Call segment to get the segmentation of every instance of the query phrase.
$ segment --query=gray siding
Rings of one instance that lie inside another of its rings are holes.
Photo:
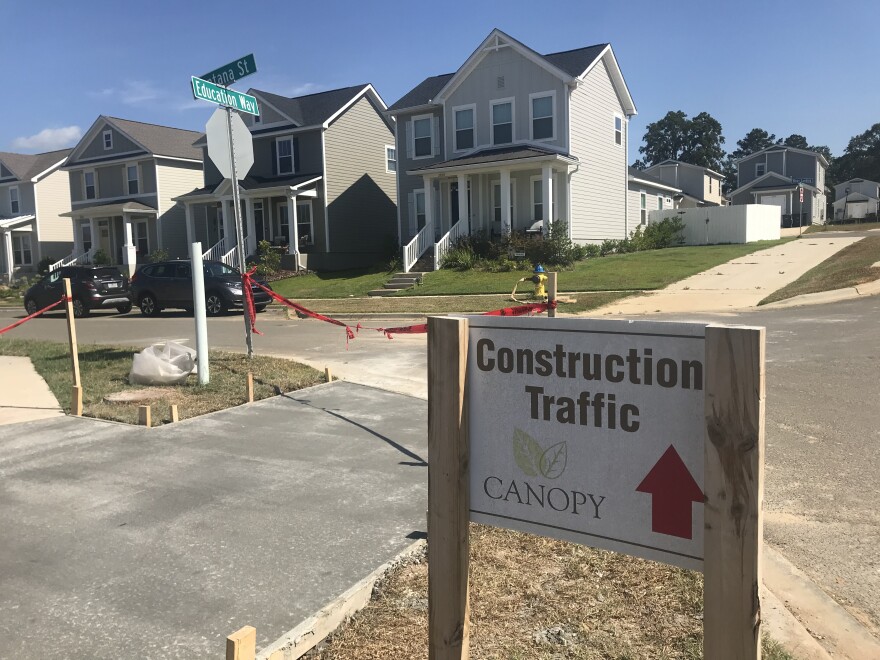
[[[268,124],[279,123],[290,123],[290,120],[264,104],[258,100],[260,116],[260,121],[255,123],[252,115],[248,114],[242,114],[246,119],[247,126],[258,128]]]
[[[385,145],[393,145],[393,135],[375,107],[367,97],[362,97],[332,124],[324,134],[326,154],[326,186],[328,219],[330,236],[329,246],[331,251],[380,253],[397,236],[395,173],[386,171]]]
[[[14,177],[13,173],[9,170],[4,165],[0,164],[0,178]]]
[[[139,146],[114,128],[105,124],[99,128],[95,137],[83,150],[77,159],[80,160],[95,158],[101,158],[133,152],[144,152],[143,148]],[[112,149],[104,150],[103,135],[104,131],[109,129],[113,135],[113,145]]]
[[[571,92],[570,110],[571,120],[571,153],[580,160],[578,171],[571,175],[571,215],[570,228],[572,240],[580,243],[595,242],[610,238],[617,239],[625,237],[627,220],[625,211],[627,190],[626,134],[620,146],[615,143],[614,120],[615,114],[624,118],[623,125],[624,133],[629,129],[621,103],[614,89],[604,62],[600,62],[588,74],[584,84]]]
[[[847,194],[845,189],[850,188],[850,194],[859,193],[871,198],[880,198],[880,183],[874,181],[864,180],[859,182],[849,181],[835,185],[835,200],[844,199]]]
[[[416,175],[408,175],[407,171],[427,166],[445,159],[445,152],[443,148],[444,140],[444,131],[441,120],[441,111],[438,107],[432,112],[422,112],[402,114],[397,117],[397,143],[398,175],[397,198],[400,208],[401,230],[401,240],[404,244],[410,240],[413,234],[410,230],[410,217],[412,213],[409,202],[413,191],[424,187],[422,176]],[[413,116],[420,116],[425,114],[431,114],[434,128],[435,148],[435,156],[416,159],[412,158],[412,147],[411,143],[412,127],[411,121]]]
[[[294,138],[297,144],[294,151],[298,157],[294,165],[296,174],[322,173],[321,135],[320,129],[303,133],[286,135]],[[277,176],[273,154],[273,145],[278,138],[287,137],[283,134],[263,137],[254,135],[254,165],[250,172],[251,176],[270,177]],[[219,182],[222,178],[216,168],[212,168],[212,174],[218,178],[207,182],[209,185]]]
[[[660,204],[658,196],[663,198],[663,210],[670,210],[671,215],[675,216],[674,202],[672,197],[673,193],[656,188],[649,185],[636,182],[629,182],[628,187],[628,228],[631,233],[641,222],[641,192],[646,192],[646,208],[647,212],[660,209]]]
[[[35,211],[34,189],[34,184],[27,182],[17,182],[9,184],[4,184],[0,185],[0,215],[8,216],[33,214]],[[11,210],[10,191],[11,188],[18,188],[19,212],[14,215]]]

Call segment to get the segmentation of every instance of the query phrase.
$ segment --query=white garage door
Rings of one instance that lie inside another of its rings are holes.
[[[761,204],[770,205],[776,205],[782,208],[782,213],[785,213],[786,201],[786,194],[780,195],[766,195],[761,197]]]
[[[851,202],[846,205],[846,214],[848,218],[864,218],[867,214],[867,208],[868,204],[865,200],[864,202]]]

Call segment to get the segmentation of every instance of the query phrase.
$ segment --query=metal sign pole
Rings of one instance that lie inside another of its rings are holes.
[[[234,213],[234,220],[236,239],[236,252],[239,269],[241,273],[246,272],[247,263],[245,259],[244,240],[242,227],[239,188],[234,153],[234,142],[232,126],[232,109],[226,106],[227,120],[227,126],[231,166]],[[246,302],[247,298],[246,294],[243,290],[243,312],[247,352],[249,358],[253,357],[253,348],[251,326],[250,309]],[[246,283],[242,282],[243,288]]]

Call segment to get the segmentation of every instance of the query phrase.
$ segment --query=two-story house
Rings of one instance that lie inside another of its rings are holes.
[[[69,172],[70,212],[66,214],[73,222],[74,251],[52,265],[53,269],[67,264],[91,262],[99,252],[112,264],[123,265],[130,274],[156,250],[166,251],[171,258],[188,256],[184,208],[173,199],[201,184],[202,176],[202,151],[192,145],[201,133],[100,115],[70,154],[63,168]]]
[[[456,72],[425,79],[388,109],[396,121],[396,138],[399,233],[403,243],[404,267],[408,270],[422,254],[434,246],[435,268],[449,245],[461,235],[481,231],[494,236],[532,228],[546,231],[551,221],[565,221],[572,240],[582,244],[627,236],[627,162],[628,120],[637,112],[610,45],[604,44],[542,55],[497,29],[492,31]]]
[[[655,177],[666,184],[679,189],[681,193],[678,202],[679,208],[694,208],[725,205],[726,201],[722,192],[722,186],[724,179],[724,175],[709,168],[695,165],[674,159],[668,159],[646,168],[644,172]]]
[[[630,167],[628,178],[628,225],[631,229],[647,225],[650,211],[659,210],[669,210],[673,216],[675,211],[679,206],[683,197],[681,189],[671,186],[661,179],[645,171]]]
[[[854,178],[834,186],[835,194],[835,201],[833,202],[834,220],[859,219],[872,215],[876,220],[880,209],[880,183],[859,178]]]
[[[247,91],[258,100],[260,115],[244,117],[253,138],[254,166],[240,184],[245,252],[249,256],[256,254],[258,242],[265,240],[284,250],[283,267],[334,270],[368,265],[387,255],[388,244],[394,245],[397,231],[396,224],[395,155],[392,124],[383,114],[387,107],[371,85],[366,84],[291,98],[255,89]],[[176,198],[185,205],[190,238],[206,247],[205,256],[234,264],[236,243],[231,185],[219,172],[207,153],[206,139],[202,138],[195,145],[204,151],[204,180],[201,188]]]
[[[772,204],[781,208],[783,226],[797,226],[802,218],[802,224],[821,224],[825,222],[826,197],[825,179],[828,162],[823,155],[817,152],[781,145],[773,145],[737,161],[737,188],[729,194],[732,204]],[[799,188],[803,188],[804,198],[801,203]]]
[[[69,220],[61,215],[70,209],[70,204],[67,175],[60,169],[70,153],[70,149],[32,155],[12,153],[0,153],[0,240],[0,262],[5,279],[9,281],[17,275],[36,271],[37,265],[44,256],[65,254],[71,249],[73,238]]]

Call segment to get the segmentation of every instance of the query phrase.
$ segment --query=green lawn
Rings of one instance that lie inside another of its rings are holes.
[[[880,229],[880,222],[868,222],[866,223],[829,224],[825,225],[812,225],[805,229],[804,233],[818,233],[826,231],[864,231]]]
[[[293,299],[328,298],[342,298],[366,296],[368,291],[379,288],[394,275],[385,268],[373,267],[368,269],[359,269],[312,274],[279,280],[271,283],[272,288],[282,296]]]

